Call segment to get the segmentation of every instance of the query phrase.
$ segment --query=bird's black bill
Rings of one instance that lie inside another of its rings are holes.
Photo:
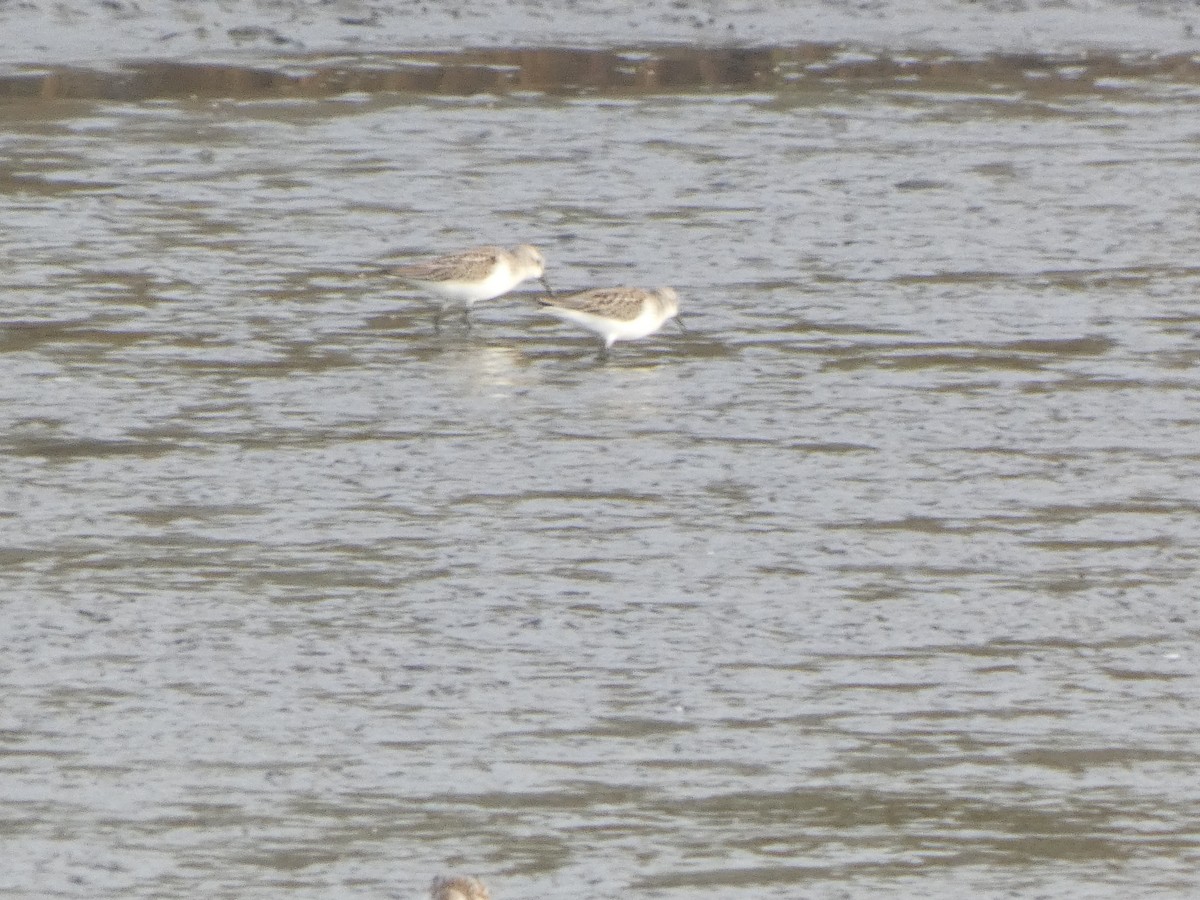
[[[689,329],[685,326],[682,319],[678,314],[674,318],[675,323],[681,332],[687,333]]]
[[[543,276],[539,279],[545,289],[547,296],[553,298],[555,295],[547,279]]]

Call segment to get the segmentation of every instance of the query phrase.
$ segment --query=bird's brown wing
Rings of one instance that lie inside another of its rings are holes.
[[[422,263],[391,267],[389,272],[400,277],[434,282],[451,281],[469,281],[482,280],[492,271],[497,264],[503,251],[499,247],[477,247],[460,253],[441,256]]]
[[[620,288],[607,288],[590,290],[562,296],[538,298],[544,305],[553,306],[576,310],[610,318],[627,321],[635,319],[641,312],[648,292],[642,289]]]

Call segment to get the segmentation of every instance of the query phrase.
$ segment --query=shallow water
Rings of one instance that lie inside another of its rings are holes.
[[[4,568],[1,685],[7,897],[415,897],[439,870],[477,871],[503,897],[810,897],[1193,896],[1197,860],[1197,548],[1200,544],[1197,210],[1200,108],[1192,75],[1058,60],[1015,62],[1002,79],[969,59],[938,74],[780,65],[765,82],[561,79],[550,86],[426,91],[400,81],[366,90],[371,59],[354,93],[277,87],[11,99],[1,106],[0,565]],[[385,253],[421,255],[486,241],[541,245],[555,288],[674,284],[688,324],[596,358],[594,339],[539,314],[528,290],[476,308],[473,328],[433,328],[429,305],[369,269]],[[651,52],[629,66],[659,71]]]

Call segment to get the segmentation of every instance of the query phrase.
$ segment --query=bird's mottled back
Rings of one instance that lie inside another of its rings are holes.
[[[667,287],[654,290],[636,288],[617,287],[590,290],[563,296],[538,298],[542,304],[573,310],[622,321],[632,321],[642,314],[645,303],[650,303],[664,314],[673,315],[678,312],[678,296],[672,288]]]
[[[484,279],[493,271],[505,250],[494,246],[482,246],[458,253],[445,255],[420,263],[393,267],[389,270],[395,275],[414,280],[435,282],[456,281],[475,281]]]

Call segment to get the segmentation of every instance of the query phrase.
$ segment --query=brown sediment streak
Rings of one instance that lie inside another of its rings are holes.
[[[174,62],[138,62],[111,71],[71,67],[41,67],[0,76],[0,100],[105,99],[130,100],[195,96],[239,98],[322,97],[350,93],[398,93],[457,96],[533,91],[551,94],[625,96],[711,90],[772,91],[829,83],[865,86],[994,91],[1004,89],[1076,93],[1112,89],[1114,80],[1143,79],[1182,84],[1200,83],[1200,56],[1191,54],[1125,55],[1114,53],[1059,55],[1008,53],[961,55],[938,52],[902,54],[854,50],[835,44],[811,43],[779,47],[735,48],[678,47],[605,49],[527,48],[402,53],[328,57],[298,56],[276,64],[239,65]]]

